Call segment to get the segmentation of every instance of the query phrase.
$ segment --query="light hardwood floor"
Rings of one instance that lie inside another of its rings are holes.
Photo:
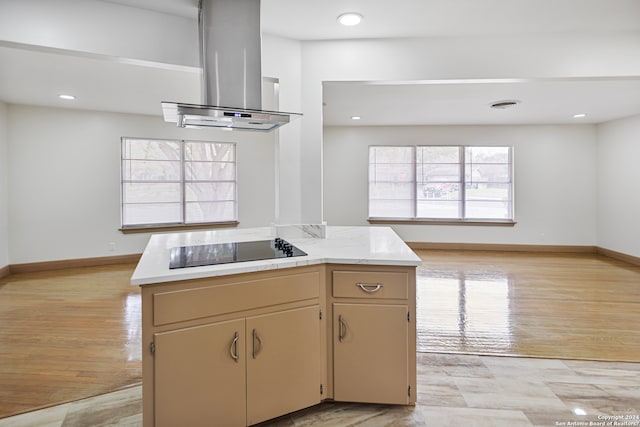
[[[448,251],[420,250],[418,254],[424,262],[418,270],[417,287],[417,307],[418,351],[501,355],[571,359],[640,362],[640,267],[595,254]]]
[[[128,284],[135,265],[121,265],[81,268],[11,275],[0,280],[0,381],[0,418],[54,404],[71,401],[112,391],[141,382],[141,305],[139,288]]]
[[[516,355],[569,359],[640,361],[640,268],[598,255],[419,250],[424,265],[418,270],[418,352],[426,352]],[[140,295],[138,288],[128,284],[135,265],[129,264],[11,275],[0,281],[0,417],[96,395],[138,383],[141,379]]]

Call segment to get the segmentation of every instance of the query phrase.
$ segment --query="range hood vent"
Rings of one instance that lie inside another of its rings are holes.
[[[205,105],[186,104],[182,103],[162,102],[163,113],[165,121],[175,123],[178,127],[191,128],[205,128],[214,127],[235,130],[270,131],[290,122],[292,117],[302,116],[298,113],[293,113],[233,108]]]
[[[199,27],[200,59],[202,70],[203,105],[199,105],[175,102],[161,102],[165,121],[175,123],[180,127],[207,128],[213,127],[234,130],[269,131],[288,123],[303,114],[262,110],[261,37],[260,10],[260,0],[200,0],[199,11]]]

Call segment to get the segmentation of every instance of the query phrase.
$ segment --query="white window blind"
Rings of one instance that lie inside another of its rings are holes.
[[[377,147],[370,147],[369,154],[369,217],[388,217],[409,218],[415,216],[415,147],[399,146]]]
[[[370,146],[369,151],[369,218],[486,220],[513,220],[513,210],[512,147],[458,146]]]
[[[122,138],[122,172],[121,176],[122,190],[122,228],[158,225],[172,225],[237,221],[236,147],[233,143],[127,138]]]

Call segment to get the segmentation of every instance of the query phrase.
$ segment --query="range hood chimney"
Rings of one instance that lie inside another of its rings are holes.
[[[203,105],[188,104],[173,102],[161,102],[165,121],[175,123],[180,127],[213,127],[237,130],[270,131],[290,122],[301,114],[262,110],[261,37],[260,10],[260,0],[200,0],[199,9],[199,27],[200,59],[202,70]]]

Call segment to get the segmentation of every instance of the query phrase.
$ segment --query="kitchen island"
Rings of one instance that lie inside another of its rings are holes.
[[[307,254],[301,256],[173,269],[169,265],[172,248],[223,243],[270,240],[276,237],[272,227],[159,234],[152,236],[131,279],[131,284],[142,286],[143,358],[143,421],[145,426],[182,425],[251,425],[328,400],[413,405],[416,396],[415,327],[415,270],[421,261],[389,227],[327,227],[326,238],[287,238],[289,242]]]

